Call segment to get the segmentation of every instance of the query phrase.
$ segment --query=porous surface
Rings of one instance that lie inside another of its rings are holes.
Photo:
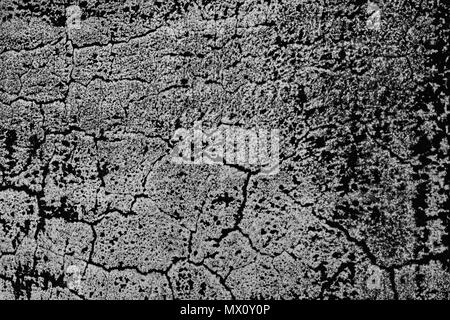
[[[281,0],[149,1],[37,1],[1,0],[0,55],[0,299],[448,299],[450,290],[449,57],[449,5],[444,1]],[[197,121],[212,129],[226,120],[229,126],[280,130],[280,165],[278,174],[262,175],[252,167],[232,165],[182,164],[171,161],[174,132],[180,128],[192,128]],[[82,16],[73,25],[68,6],[77,4]]]

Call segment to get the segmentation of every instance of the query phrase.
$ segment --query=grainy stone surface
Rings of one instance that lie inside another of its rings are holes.
[[[1,0],[0,53],[0,299],[354,299],[448,299],[450,290],[449,57],[449,4],[444,1],[281,0],[177,1],[33,1]],[[264,176],[258,167],[232,164],[189,164],[172,162],[174,132],[180,128],[192,128],[200,121],[205,129],[225,125],[230,128],[280,130],[279,172]]]

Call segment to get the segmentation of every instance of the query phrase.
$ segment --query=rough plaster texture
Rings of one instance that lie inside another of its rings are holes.
[[[344,299],[448,299],[450,290],[449,141],[449,4],[444,1],[281,0],[177,1],[31,1],[1,0],[0,53],[0,299]],[[197,120],[211,129],[225,122],[234,127],[276,129],[280,132],[280,166],[277,175],[261,175],[256,167],[241,165],[176,164],[171,161],[172,137],[177,128],[192,128]],[[82,14],[70,10],[69,5],[77,5]]]

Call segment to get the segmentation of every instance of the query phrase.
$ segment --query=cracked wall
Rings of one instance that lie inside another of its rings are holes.
[[[278,0],[182,1],[32,1],[2,0],[0,35],[0,299],[448,299],[450,286],[449,153],[448,37],[449,5],[440,1]],[[225,163],[221,165],[177,164],[170,159],[176,145],[172,138],[178,128],[192,128],[199,120],[206,129],[225,125],[245,129],[280,130],[280,160],[278,174],[263,175],[257,166]]]

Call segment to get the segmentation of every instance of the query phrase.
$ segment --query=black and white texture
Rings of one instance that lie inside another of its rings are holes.
[[[177,0],[125,1],[1,0],[0,53],[0,299],[450,299],[449,49],[450,7],[447,1],[413,0],[380,1],[352,0]],[[193,128],[199,121],[205,129],[225,125],[233,128],[279,130],[279,171],[263,176],[257,166],[237,164],[176,163],[172,162],[175,130]]]

